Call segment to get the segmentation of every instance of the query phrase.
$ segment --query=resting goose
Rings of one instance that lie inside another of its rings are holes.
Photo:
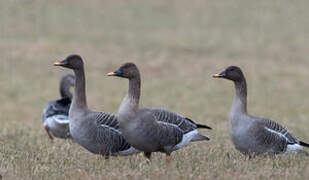
[[[125,63],[117,70],[108,74],[108,76],[116,76],[126,78],[129,80],[129,88],[128,93],[123,100],[119,108],[117,116],[119,123],[119,128],[125,138],[132,146],[141,151],[143,151],[145,156],[150,159],[152,152],[164,152],[167,156],[167,160],[170,161],[170,154],[174,151],[186,146],[190,141],[198,141],[209,140],[209,138],[200,134],[197,129],[198,125],[191,120],[165,110],[155,109],[139,109],[140,89],[141,83],[139,70],[134,63]],[[162,121],[162,119],[172,119],[174,118],[164,118],[165,114],[167,116],[173,116],[177,118],[182,117],[180,122],[185,124],[183,128],[180,123],[176,125],[174,120],[172,123],[168,121]],[[210,128],[207,126],[201,125],[205,128]],[[192,125],[185,125],[187,123]]]
[[[119,155],[129,155],[140,152],[132,147],[127,143],[119,130],[118,122],[115,115],[109,113],[103,112],[99,112],[93,111],[88,109],[86,98],[85,81],[84,64],[82,58],[78,55],[71,55],[62,61],[58,62],[57,61],[54,65],[63,67],[68,68],[73,70],[76,78],[75,83],[75,90],[72,103],[69,112],[69,118],[70,122],[69,127],[71,135],[76,142],[89,151],[95,154],[100,154],[109,157],[110,155],[114,156]]]
[[[214,78],[222,78],[234,81],[235,89],[235,94],[230,113],[230,133],[233,142],[236,149],[245,154],[249,154],[274,153],[300,151],[304,150],[302,146],[309,147],[309,144],[300,141],[295,137],[285,128],[276,122],[268,119],[252,116],[247,113],[247,89],[246,80],[240,68],[235,66],[230,66],[222,72],[218,74],[213,75]]]
[[[68,138],[70,137],[69,128],[69,121],[68,117],[70,105],[71,103],[72,95],[70,91],[70,88],[74,86],[75,77],[71,74],[67,74],[61,78],[60,84],[59,88],[61,97],[60,99],[53,100],[47,103],[43,111],[43,117],[42,115],[43,122],[43,126],[45,129],[50,139],[53,139],[53,136],[59,138]]]

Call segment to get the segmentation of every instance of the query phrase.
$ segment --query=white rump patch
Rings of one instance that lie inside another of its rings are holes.
[[[196,129],[194,130],[189,132],[183,135],[183,137],[182,141],[175,146],[175,148],[176,150],[181,148],[189,144],[192,139],[197,135],[199,134],[198,130]]]
[[[69,120],[68,116],[64,115],[55,115],[51,117],[55,120],[56,123],[61,124],[69,124]]]
[[[303,147],[301,145],[297,144],[291,144],[293,145],[288,145],[287,148],[286,152],[287,151],[288,152],[292,152],[299,151],[303,150]]]
[[[68,116],[62,115],[56,115],[52,116],[46,119],[45,120],[43,123],[44,127],[45,126],[47,125],[50,129],[51,127],[51,129],[56,128],[60,125],[62,126],[64,125],[68,125],[69,123],[69,121]]]
[[[302,146],[298,144],[289,144],[288,143],[286,152],[292,152],[299,151],[303,150]],[[285,141],[289,141],[287,137],[285,136],[288,131],[285,131],[287,132],[283,134],[277,131],[270,129],[266,127],[263,127],[270,132],[274,133],[285,139],[287,140]]]

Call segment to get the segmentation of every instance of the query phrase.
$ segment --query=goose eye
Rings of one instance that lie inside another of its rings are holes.
[[[230,72],[234,72],[235,71],[234,67],[233,69],[230,69]]]

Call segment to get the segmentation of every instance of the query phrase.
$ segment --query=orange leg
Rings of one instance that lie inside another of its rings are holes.
[[[48,125],[44,126],[44,128],[46,131],[50,139],[53,140],[53,136],[51,135],[49,131],[49,127],[47,126]]]
[[[144,155],[147,159],[147,163],[150,163],[151,161],[151,152],[144,152]]]
[[[169,165],[172,161],[172,159],[170,155],[168,153],[166,156],[166,161]]]

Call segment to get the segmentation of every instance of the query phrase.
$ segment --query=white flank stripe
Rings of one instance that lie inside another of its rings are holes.
[[[302,146],[301,146],[298,144],[289,144],[288,146],[287,144],[287,148],[286,152],[290,152],[299,151],[303,149]],[[289,132],[285,131],[287,132],[283,134],[277,131],[270,129],[266,127],[264,127],[265,129],[272,133],[274,133],[280,136],[281,137],[285,138],[288,143],[289,141],[288,139],[285,135]]]
[[[287,140],[285,141],[288,141],[289,143],[289,141],[285,135],[286,134],[283,134],[280,132],[270,129],[266,127],[264,127],[265,129],[272,133],[274,133],[280,136],[280,137],[284,137],[283,138]]]
[[[114,131],[120,134],[122,134],[119,130],[104,124],[102,124],[99,126],[107,128],[112,131]]]
[[[140,151],[132,147],[130,147],[130,148],[124,151],[120,151],[118,154],[121,156],[125,156],[135,154],[140,152]]]

